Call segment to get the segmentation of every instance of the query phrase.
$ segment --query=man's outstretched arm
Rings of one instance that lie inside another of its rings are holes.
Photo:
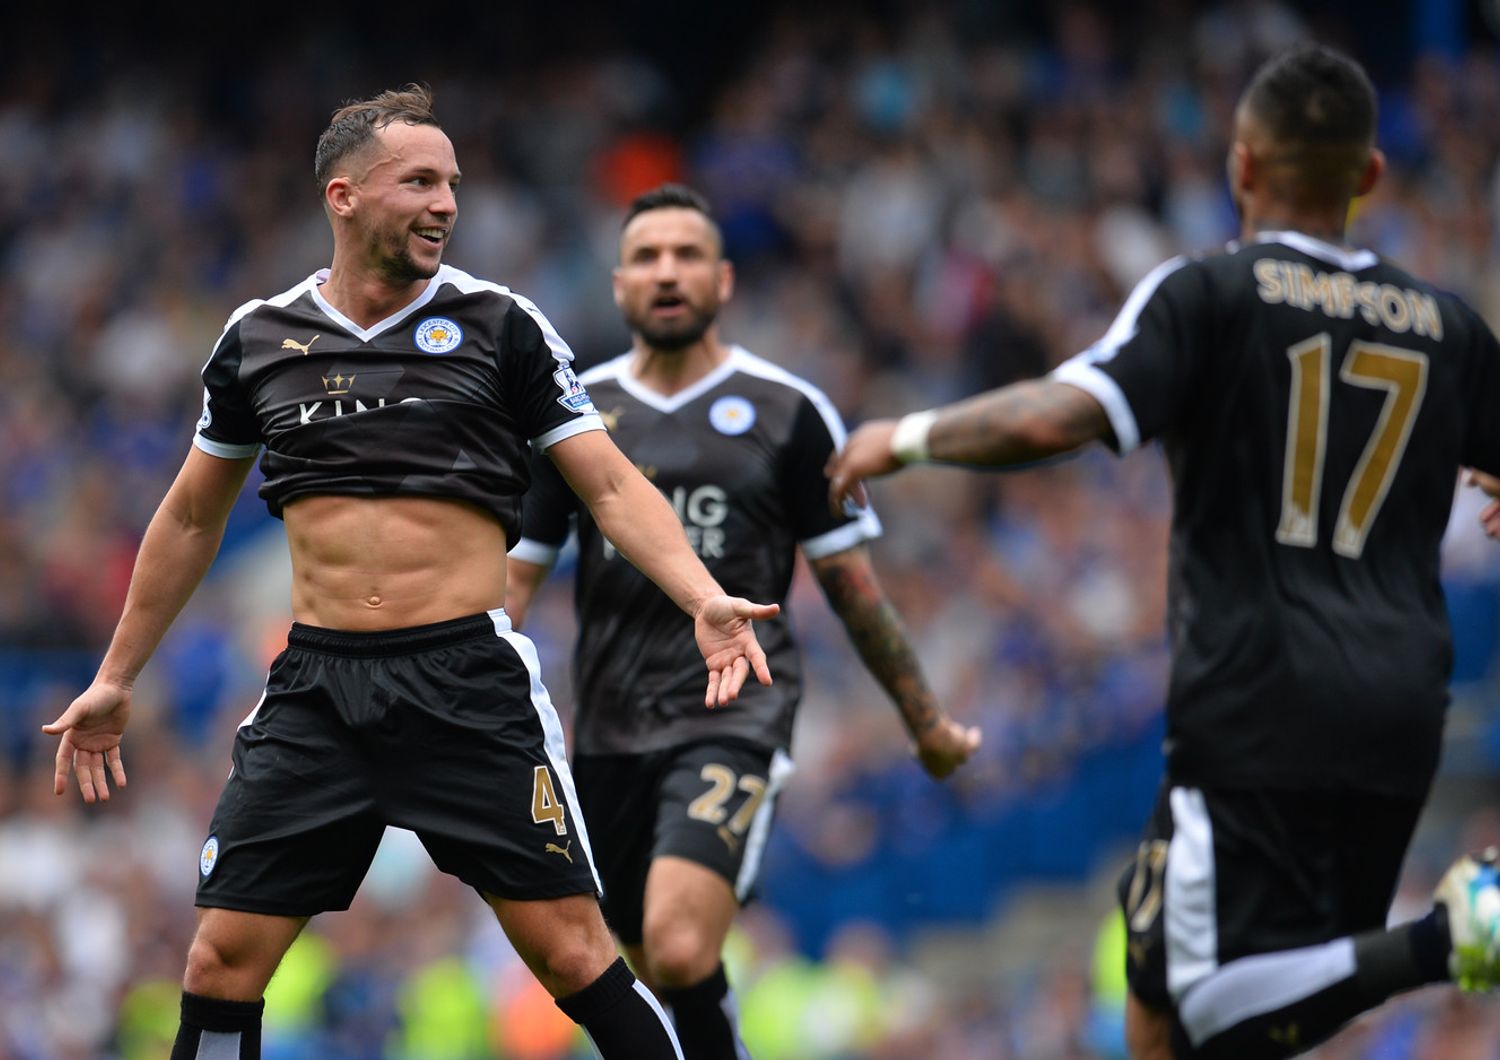
[[[93,683],[55,721],[42,727],[45,734],[61,736],[56,759],[54,793],[63,794],[70,769],[74,772],[85,803],[109,799],[106,768],[118,787],[127,783],[119,745],[129,715],[131,690],[139,673],[207,571],[219,547],[229,513],[255,458],[223,459],[193,448],[146,530],[135,564],[122,615]]]
[[[1023,381],[940,408],[911,414],[899,420],[874,420],[855,431],[842,451],[829,459],[830,501],[838,509],[848,497],[864,502],[861,480],[890,474],[907,464],[930,461],[999,469],[1029,463],[1074,450],[1089,442],[1111,437],[1111,426],[1104,408],[1094,397],[1074,385],[1050,378]]]
[[[657,489],[637,470],[603,431],[587,431],[555,443],[546,451],[576,494],[584,501],[601,532],[625,558],[655,582],[694,622],[695,636],[710,673],[705,703],[711,707],[732,701],[752,669],[761,684],[772,684],[765,654],[751,630],[751,620],[771,618],[779,612],[778,604],[759,604],[726,595],[690,547],[679,518]]]
[[[980,744],[980,730],[960,725],[942,711],[930,689],[902,625],[878,581],[866,546],[859,545],[810,561],[810,565],[835,613],[840,619],[863,662],[896,706],[912,739],[914,755],[933,778],[944,779],[967,761]]]

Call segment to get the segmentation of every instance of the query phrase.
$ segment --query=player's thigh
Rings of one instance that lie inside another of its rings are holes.
[[[642,940],[646,882],[651,863],[663,772],[672,760],[671,752],[654,752],[637,755],[575,755],[572,765],[584,818],[589,822],[595,862],[604,889],[601,904],[606,921],[624,946],[638,948]]]
[[[482,893],[529,900],[598,893],[589,839],[565,752],[562,725],[542,683],[534,647],[520,634],[478,636],[425,653],[407,663],[401,709],[389,711],[380,746],[387,759],[381,805],[390,823],[415,831],[440,870],[452,874]]]
[[[726,742],[693,744],[678,751],[663,777],[652,850],[652,863],[671,856],[710,869],[727,883],[737,902],[744,903],[754,894],[779,791],[792,769],[789,757],[781,750],[770,751],[744,744]]]
[[[1295,793],[1189,789],[1164,784],[1134,859],[1120,879],[1119,894],[1127,925],[1127,975],[1133,995],[1149,1010],[1169,1013],[1187,990],[1227,962],[1255,954],[1275,952],[1324,942],[1343,934],[1340,897],[1348,889],[1330,833],[1334,825],[1320,796]]]
[[[1130,1060],[1173,1060],[1171,1047],[1172,1017],[1170,1012],[1149,1007],[1131,992],[1127,994],[1125,1021],[1126,1046]]]
[[[332,660],[314,653],[289,650],[273,663],[263,699],[237,730],[231,755],[232,766],[199,853],[197,905],[277,916],[306,917],[323,911],[347,908],[375,853],[383,827],[378,817],[374,782],[365,763],[351,753],[352,736],[335,705],[340,698],[360,695],[361,680],[349,660]]]

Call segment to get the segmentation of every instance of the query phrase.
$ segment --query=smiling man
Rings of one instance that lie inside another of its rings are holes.
[[[439,867],[478,890],[529,967],[606,1057],[681,1057],[661,1009],[620,960],[597,906],[598,881],[565,753],[561,725],[541,681],[536,651],[504,613],[506,550],[519,531],[519,499],[528,486],[527,445],[547,454],[619,548],[689,615],[708,671],[708,703],[730,704],[750,672],[771,680],[749,620],[773,618],[779,608],[727,597],[693,552],[672,509],[614,446],[571,367],[572,353],[537,307],[519,295],[440,263],[457,214],[458,165],[425,89],[414,86],[340,108],[318,143],[314,169],[334,236],[333,265],[283,293],[236,310],[204,367],[205,403],[192,451],[145,534],[121,620],[95,681],[46,732],[61,736],[54,787],[61,794],[71,768],[86,802],[108,798],[108,777],[126,783],[119,748],[136,676],[210,565],[232,504],[262,447],[263,499],[286,524],[293,570],[290,646],[272,664],[264,696],[237,732],[232,769],[199,857],[198,927],[188,958],[175,1060],[257,1057],[264,989],[281,958],[312,914],[348,907],[388,824],[415,830]]]
[[[580,545],[577,597],[580,631],[575,657],[578,695],[574,764],[584,811],[596,825],[606,915],[636,966],[671,1006],[684,1051],[695,1060],[743,1056],[720,952],[738,906],[753,892],[778,790],[791,770],[790,741],[801,690],[800,661],[788,620],[777,619],[763,629],[775,687],[751,689],[736,702],[709,715],[691,685],[692,636],[664,595],[619,558],[613,533],[582,507],[554,471],[539,460],[520,541],[512,553],[508,607],[518,623],[574,521]],[[639,197],[626,214],[614,278],[614,297],[633,335],[633,349],[585,374],[619,445],[672,502],[698,555],[724,584],[762,599],[784,599],[797,552],[801,550],[864,661],[899,710],[921,764],[938,779],[957,769],[979,744],[979,733],[948,718],[935,702],[895,612],[877,583],[865,543],[880,531],[869,509],[827,510],[823,464],[844,440],[843,423],[824,394],[802,379],[718,337],[716,314],[732,294],[734,276],[706,202],[689,188],[668,184]]]

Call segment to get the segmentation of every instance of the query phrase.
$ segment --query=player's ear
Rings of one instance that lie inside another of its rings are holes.
[[[619,266],[615,266],[611,271],[613,299],[617,307],[624,309],[624,298],[622,274],[622,270]]]
[[[1377,148],[1372,148],[1363,172],[1356,187],[1355,196],[1359,197],[1367,194],[1375,187],[1386,169],[1386,159],[1382,151]]]
[[[331,179],[325,187],[324,194],[325,205],[332,214],[346,218],[352,213],[357,193],[353,183],[347,176],[338,176]]]
[[[1235,140],[1231,145],[1226,161],[1227,179],[1231,190],[1237,201],[1241,194],[1250,190],[1257,176],[1255,159],[1249,145],[1244,140]]]
[[[735,276],[732,262],[726,259],[721,259],[718,263],[717,285],[718,291],[718,299],[720,303],[727,302],[732,296],[734,288]]]

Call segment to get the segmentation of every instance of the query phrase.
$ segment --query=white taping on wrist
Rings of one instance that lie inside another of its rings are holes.
[[[903,465],[924,462],[930,459],[929,440],[930,431],[939,414],[934,410],[926,410],[905,415],[898,421],[891,440],[891,452]]]

